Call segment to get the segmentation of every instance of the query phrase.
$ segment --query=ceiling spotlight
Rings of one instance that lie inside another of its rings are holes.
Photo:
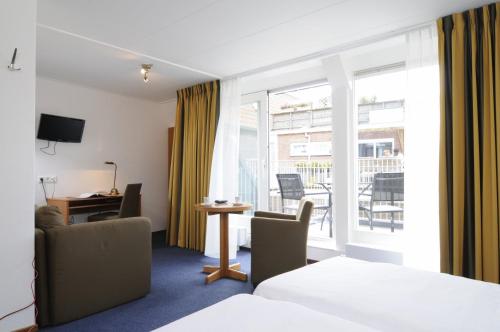
[[[149,82],[149,72],[153,65],[151,64],[142,64],[141,67],[141,74],[145,83]]]

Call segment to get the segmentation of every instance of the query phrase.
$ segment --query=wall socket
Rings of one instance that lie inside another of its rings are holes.
[[[44,184],[53,184],[57,183],[57,176],[39,176],[38,179],[38,183],[42,183],[42,178]]]

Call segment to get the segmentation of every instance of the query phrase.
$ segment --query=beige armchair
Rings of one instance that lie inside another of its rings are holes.
[[[307,246],[308,228],[314,205],[312,201],[308,199],[302,199],[300,203],[296,215],[268,212],[256,211],[255,216],[251,221],[251,277],[254,287],[264,280],[280,274],[305,266],[307,263],[306,250]]]

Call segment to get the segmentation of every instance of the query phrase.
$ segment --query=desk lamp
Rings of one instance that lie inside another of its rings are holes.
[[[113,188],[111,189],[109,194],[113,196],[119,195],[119,192],[117,188],[116,187],[116,179],[117,169],[117,165],[115,162],[109,161],[105,161],[105,164],[110,165],[114,165],[115,167],[114,177]]]

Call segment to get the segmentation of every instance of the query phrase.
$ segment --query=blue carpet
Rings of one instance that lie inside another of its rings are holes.
[[[233,295],[241,293],[253,293],[253,288],[250,281],[244,282],[227,279],[223,279],[208,285],[204,284],[205,274],[201,273],[202,266],[206,264],[218,265],[218,260],[206,257],[199,253],[193,251],[172,247],[172,248],[153,249],[152,278],[151,292],[145,297],[129,303],[65,324],[53,327],[41,329],[41,331],[71,331],[75,332],[86,331],[150,331],[222,300]],[[239,250],[237,259],[241,264],[242,271],[250,273],[250,251]]]

